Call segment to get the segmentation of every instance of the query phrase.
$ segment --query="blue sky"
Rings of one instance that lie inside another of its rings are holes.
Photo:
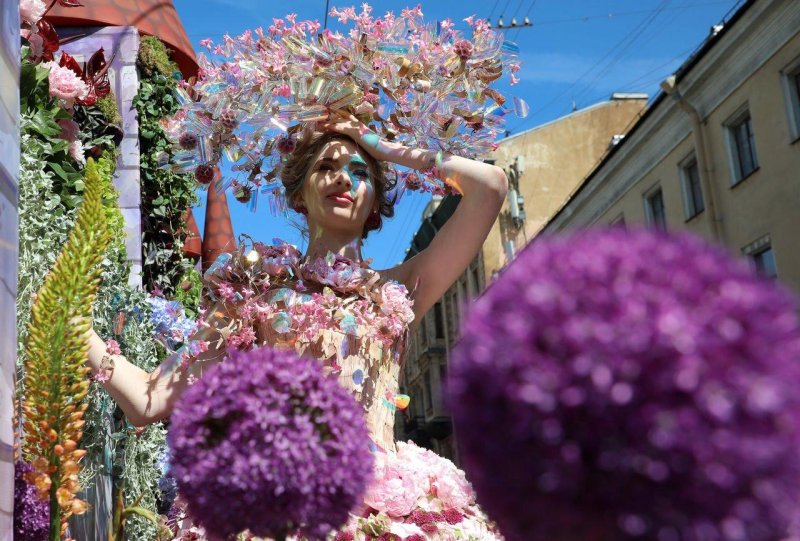
[[[493,26],[501,14],[507,27],[514,16],[520,21],[527,14],[534,26],[505,31],[508,38],[520,46],[522,65],[519,84],[509,88],[506,77],[497,87],[507,96],[519,96],[529,103],[531,113],[526,119],[510,116],[506,127],[513,135],[569,113],[574,106],[580,108],[605,100],[614,91],[656,93],[660,81],[673,72],[706,37],[711,27],[740,2],[732,0],[428,0],[421,2],[426,19],[435,20],[449,17],[466,30],[462,19],[470,15],[490,18]],[[224,33],[237,34],[249,28],[269,25],[274,18],[297,12],[299,19],[324,19],[325,0],[173,0],[196,51],[199,40],[209,37],[218,41]],[[404,197],[397,207],[395,218],[384,222],[383,230],[370,236],[364,247],[364,257],[372,257],[374,268],[386,268],[402,261],[429,197],[413,193]],[[279,237],[302,246],[301,236],[284,218],[271,216],[265,204],[255,214],[229,196],[234,231],[265,240]],[[404,7],[419,3],[394,0],[376,0],[371,3],[378,15],[390,10],[398,13]],[[194,212],[202,231],[204,207],[202,202]],[[342,7],[361,3],[330,1],[331,6]],[[333,30],[341,28],[336,20],[329,18],[328,25]]]

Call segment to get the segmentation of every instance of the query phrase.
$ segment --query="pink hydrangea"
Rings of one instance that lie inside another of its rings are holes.
[[[423,472],[409,467],[397,459],[396,455],[383,453],[377,453],[373,481],[368,489],[363,501],[377,511],[385,513],[391,517],[403,517],[409,514],[417,505],[418,500],[427,494],[427,477]]]
[[[42,17],[46,10],[46,6],[42,0],[21,0],[19,8],[20,10],[20,19],[28,24],[32,27],[36,25]]]
[[[48,78],[50,95],[58,99],[63,107],[70,110],[74,104],[76,99],[83,99],[87,97],[89,93],[89,89],[85,82],[73,71],[65,67],[60,66],[54,62],[42,63],[42,66],[49,69],[49,73]]]

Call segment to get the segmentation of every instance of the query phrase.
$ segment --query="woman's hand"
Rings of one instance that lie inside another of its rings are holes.
[[[318,129],[342,134],[352,139],[375,159],[382,162],[389,162],[413,169],[420,170],[427,170],[435,165],[437,153],[429,150],[407,147],[399,143],[382,140],[379,135],[371,130],[353,115],[342,111],[334,112],[335,117],[328,121],[317,122]]]
[[[379,161],[390,161],[395,162],[392,158],[392,148],[375,133],[353,115],[343,111],[338,111],[333,113],[334,117],[327,121],[321,121],[317,123],[317,128],[322,131],[339,133],[353,139],[358,145],[362,147],[375,159]]]

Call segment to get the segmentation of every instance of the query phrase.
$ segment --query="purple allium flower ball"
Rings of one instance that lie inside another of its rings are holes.
[[[39,499],[35,487],[27,482],[24,475],[32,471],[32,466],[25,462],[15,462],[14,504],[14,534],[13,539],[20,541],[46,541],[49,536],[49,522],[50,514],[48,501]]]
[[[359,503],[372,474],[373,457],[369,449],[369,438],[362,408],[349,393],[334,380],[324,377],[319,360],[298,357],[290,352],[263,347],[247,352],[234,352],[225,361],[209,370],[197,383],[187,389],[175,407],[168,438],[172,454],[172,467],[180,493],[187,503],[190,517],[220,539],[247,529],[257,537],[274,537],[299,533],[311,540],[320,540],[346,522],[350,510]]]
[[[797,516],[800,481],[800,342],[796,299],[779,285],[758,275],[742,260],[735,260],[721,249],[691,236],[613,229],[536,240],[471,308],[454,359],[446,399],[453,414],[464,468],[476,488],[478,500],[509,541],[641,539],[675,541],[725,540],[778,541]]]

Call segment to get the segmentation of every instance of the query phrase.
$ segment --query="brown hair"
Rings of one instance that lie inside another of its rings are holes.
[[[335,140],[342,140],[354,143],[366,159],[371,175],[375,190],[375,196],[378,203],[377,221],[368,219],[361,237],[366,238],[369,231],[380,229],[382,225],[382,217],[391,218],[394,214],[394,198],[390,199],[388,193],[396,186],[396,181],[389,173],[389,169],[386,164],[375,159],[359,145],[349,137],[338,133],[324,132],[315,132],[310,135],[306,134],[298,140],[296,148],[287,156],[281,169],[281,179],[286,191],[286,197],[289,207],[296,209],[303,183],[309,169],[313,165],[312,158],[329,142]]]

